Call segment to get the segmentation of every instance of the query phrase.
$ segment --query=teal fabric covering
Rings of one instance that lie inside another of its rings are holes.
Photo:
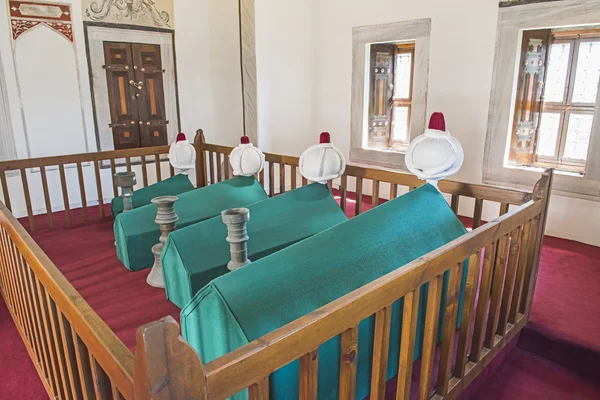
[[[177,195],[179,199],[175,204],[175,209],[179,217],[176,227],[181,228],[213,217],[220,214],[223,209],[246,206],[266,199],[267,195],[258,182],[252,177],[236,177],[228,180]],[[135,271],[151,267],[155,258],[150,250],[158,241],[160,234],[159,226],[155,222],[157,207],[153,204],[149,204],[117,216],[114,226],[117,256],[127,269]]]
[[[181,324],[184,337],[200,355],[203,362],[207,363],[299,318],[465,234],[466,230],[451,210],[441,194],[430,184],[420,188],[260,260],[247,267],[217,278],[201,290],[181,312]],[[337,399],[339,371],[339,336],[323,344],[319,350],[319,399]],[[359,324],[358,365],[356,399],[363,399],[369,393],[374,329],[374,316]],[[289,399],[298,397],[299,361],[295,361],[273,373],[270,379],[271,399]],[[388,371],[388,379],[397,374],[403,298],[393,304]],[[428,284],[421,291],[415,360],[421,355]],[[459,316],[462,305],[467,268],[464,268],[459,306]],[[448,277],[445,273],[441,304],[445,304]],[[440,311],[440,334],[445,312],[443,307]],[[234,398],[247,398],[247,390],[238,394]]]
[[[133,196],[133,209],[149,204],[153,198],[166,195],[176,195],[193,190],[194,187],[187,175],[178,174],[162,181],[134,191]],[[122,197],[118,196],[111,201],[111,212],[114,220],[121,213],[123,212],[123,201]]]
[[[345,215],[326,186],[315,183],[249,206],[250,218],[247,227],[249,237],[248,252],[250,260],[255,261],[347,220]],[[182,309],[199,290],[215,278],[229,272],[226,265],[230,259],[230,245],[226,242],[227,228],[220,215],[209,220],[186,227],[170,234],[161,257],[163,268],[167,298]]]

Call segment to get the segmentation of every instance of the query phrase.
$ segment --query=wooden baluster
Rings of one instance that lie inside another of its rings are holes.
[[[94,384],[90,367],[88,350],[85,344],[81,340],[76,332],[72,327],[71,331],[73,339],[78,372],[80,379],[80,383],[82,390],[82,396],[84,400],[91,400],[95,399],[95,393]]]
[[[215,170],[214,163],[214,159],[213,152],[211,151],[208,152],[209,158],[209,168],[210,184],[215,184],[216,182]]]
[[[230,165],[229,158],[228,154],[225,154],[224,157],[224,166],[225,178],[227,181],[230,177],[230,171],[231,167]]]
[[[310,353],[306,354],[300,358],[300,368],[299,391],[299,400],[317,400],[318,388],[318,348]]]
[[[269,182],[269,197],[270,197],[274,196],[275,192],[274,187],[274,164],[273,162],[269,162],[268,166]]]
[[[285,166],[285,164],[279,164],[279,188],[280,186],[279,193],[281,194],[285,193],[286,189],[285,187],[286,185]]]
[[[436,345],[438,319],[442,282],[442,276],[438,276],[430,280],[427,297],[427,303],[425,321],[425,328],[423,342],[423,347],[421,361],[421,369],[419,383],[418,400],[429,400],[432,387],[432,378],[434,358]]]
[[[126,169],[129,173],[130,172],[132,171],[131,159],[130,157],[126,157]]]
[[[489,312],[488,317],[486,333],[484,343],[486,347],[491,349],[494,345],[495,338],[498,321],[503,284],[506,270],[507,258],[507,249],[509,242],[508,235],[506,235],[499,239],[496,261],[494,267],[494,274],[492,284],[492,288]]]
[[[68,381],[68,375],[66,362],[64,358],[65,350],[63,347],[63,342],[59,328],[59,315],[60,311],[57,310],[55,302],[46,290],[46,301],[48,306],[50,326],[57,358],[58,369],[62,386],[65,393],[65,398],[71,398],[72,396],[70,383]]]
[[[539,240],[539,234],[543,235],[543,232],[540,233],[541,227],[541,216],[539,215],[533,219],[530,235],[530,241],[524,281],[522,299],[519,309],[522,314],[526,314],[526,312],[529,308],[529,304],[533,301],[533,294],[531,291],[533,290],[534,278],[532,275],[534,271],[534,266]]]
[[[296,167],[295,165],[291,165],[291,172],[290,176],[291,182],[291,190],[295,190],[297,187],[297,176]]]
[[[217,175],[217,182],[221,182],[223,174],[221,160],[221,153],[215,153],[216,157]]]
[[[347,175],[343,174],[341,178],[341,184],[340,191],[341,189],[340,204],[341,208],[344,212],[345,213],[346,212],[347,204]]]
[[[378,206],[379,204],[379,194],[380,182],[377,180],[373,180],[372,183],[372,203],[371,207],[374,208]]]
[[[466,283],[461,323],[456,360],[456,365],[454,375],[458,378],[464,377],[465,372],[468,359],[468,340],[474,313],[474,305],[478,287],[481,263],[481,250],[475,254],[471,255],[469,259],[467,281]]]
[[[169,167],[170,177],[173,177],[175,174],[175,170],[173,166],[172,166],[170,162],[169,163]]]
[[[507,213],[508,213],[510,204],[506,203],[501,203],[500,206],[499,216],[501,216]]]
[[[38,293],[37,288],[35,283],[37,279],[29,268],[28,275],[28,282],[31,292],[33,302],[35,319],[39,337],[43,364],[43,369],[45,372],[46,380],[50,387],[55,391],[55,387],[52,378],[52,373],[49,359],[47,342],[45,339],[45,335],[41,317],[41,313]]]
[[[87,223],[88,221],[88,214],[87,201],[85,187],[83,170],[82,166],[80,162],[77,162],[77,168],[78,176],[80,191],[82,206],[84,222]]]
[[[308,180],[303,176],[302,177],[302,186],[306,186],[308,184]]]
[[[357,364],[358,354],[358,327],[355,326],[348,329],[341,334],[340,370],[339,393],[339,400],[355,400]]]
[[[481,274],[482,275],[481,280],[478,299],[475,322],[472,341],[471,352],[469,360],[476,363],[480,361],[481,357],[483,342],[483,337],[485,328],[485,324],[492,280],[493,264],[496,251],[496,242],[495,242],[485,247],[484,254],[484,262]]]
[[[355,212],[355,216],[359,215],[362,211],[362,194],[363,182],[362,178],[358,177],[356,179],[356,195]]]
[[[71,215],[70,205],[65,171],[64,164],[59,164],[59,172],[61,184],[62,193],[63,197],[63,202],[65,210],[66,218],[66,222],[67,226],[70,226],[72,222]]]
[[[330,192],[332,192],[333,188],[333,180],[328,180],[327,182],[327,186]]]
[[[92,375],[92,379],[94,383],[94,387],[96,396],[96,399],[101,400],[107,399],[112,399],[112,390],[110,381],[108,377],[102,368],[91,353],[89,353],[89,358],[90,368]]]
[[[438,375],[436,389],[436,394],[443,397],[448,394],[449,380],[451,376],[451,366],[455,341],[456,326],[462,273],[463,267],[463,262],[459,262],[456,266],[450,268],[450,274],[448,282],[448,287],[446,301],[446,307],[443,324],[443,336],[442,340]]]
[[[259,173],[259,181],[260,185],[263,187],[264,190],[264,175],[265,177],[264,167]]]
[[[47,347],[49,356],[51,376],[52,376],[56,395],[65,398],[63,388],[60,381],[58,365],[57,363],[53,338],[50,333],[51,328],[50,328],[48,307],[45,296],[45,289],[41,284],[37,278],[35,278],[36,283],[41,316],[45,335],[44,337]]]
[[[28,268],[29,268],[24,260],[22,255],[19,255],[19,260],[21,271],[22,282],[23,286],[22,291],[25,301],[26,311],[31,338],[31,347],[36,358],[36,364],[39,364],[42,358],[41,352],[41,348],[39,344],[40,337],[35,323],[35,319],[33,305],[28,282]]]
[[[69,383],[74,399],[82,399],[83,395],[81,387],[80,378],[78,373],[77,362],[75,351],[75,343],[72,336],[71,325],[61,312],[59,320],[59,325],[60,335],[62,339],[62,343],[65,354]]]
[[[454,193],[451,197],[451,207],[456,216],[457,214],[458,216],[459,204],[460,200],[460,196],[455,194]]]
[[[473,222],[473,230],[477,229],[481,224],[483,207],[483,199],[475,199],[475,204]]]
[[[248,400],[269,400],[269,378],[267,377],[252,385],[248,389]]]
[[[21,168],[20,171],[23,188],[25,198],[26,206],[30,227],[31,232],[35,232],[35,225],[31,201],[29,188],[26,171],[24,168]]]
[[[116,173],[116,166],[115,161],[114,159],[110,159],[111,175],[113,190],[114,197],[118,197],[119,196],[118,189],[115,185],[114,180],[114,176]]]
[[[511,307],[509,315],[509,322],[513,324],[517,323],[519,311],[519,307],[522,300],[522,296],[524,279],[527,268],[528,255],[532,246],[530,232],[532,221],[529,221],[525,224],[521,238],[521,242],[519,254],[517,275],[515,283],[515,289],[513,293],[513,298],[511,303]]]
[[[161,182],[162,180],[161,163],[160,156],[159,154],[155,154],[155,168],[156,172],[157,182]]]
[[[25,319],[20,295],[18,287],[18,280],[16,264],[16,248],[13,241],[8,238],[8,241],[5,246],[7,252],[8,258],[7,268],[9,284],[12,295],[12,308],[14,315],[17,318],[16,325],[22,332],[26,331],[24,329]]]
[[[48,183],[47,178],[45,166],[40,166],[40,172],[43,190],[44,197],[47,216],[50,229],[53,229],[54,227],[52,208],[51,201],[49,193]]]
[[[8,188],[5,172],[4,170],[0,170],[0,186],[1,186],[4,198],[4,203],[8,209],[8,210],[12,212],[10,197],[9,193]]]
[[[389,348],[392,307],[389,306],[378,311],[375,315],[375,327],[374,332],[373,355],[371,386],[370,399],[384,400],[385,396],[385,390],[388,362],[388,354]]]
[[[409,400],[410,397],[413,368],[414,351],[416,338],[416,330],[418,319],[420,289],[418,288],[414,291],[410,292],[404,296],[403,303],[402,325],[400,345],[399,367],[397,387],[396,400]]]
[[[514,291],[514,287],[518,265],[517,264],[521,239],[521,228],[519,227],[511,233],[508,261],[503,291],[498,326],[496,333],[502,336],[506,335],[510,309]]]
[[[21,254],[13,243],[16,258],[15,262],[17,282],[18,284],[17,289],[19,292],[19,296],[21,304],[24,328],[30,349],[34,351],[34,335],[31,323],[31,317],[30,310],[28,305],[25,287],[25,281],[24,268],[22,262],[23,262]]]
[[[140,161],[141,159],[141,163],[142,177],[143,187],[147,187],[148,185],[147,167],[146,162],[146,156],[141,156]]]
[[[101,218],[104,218],[105,216],[104,200],[103,195],[102,184],[99,164],[101,161],[93,161],[94,165],[95,176],[97,189],[98,204],[100,209],[100,214]],[[142,160],[144,159],[142,156]]]
[[[398,194],[398,188],[397,184],[393,183],[390,183],[390,191],[389,200],[393,200],[393,199],[397,198]]]

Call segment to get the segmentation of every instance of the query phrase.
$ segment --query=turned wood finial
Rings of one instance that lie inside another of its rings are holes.
[[[247,234],[247,223],[250,218],[249,209],[245,208],[233,208],[222,211],[222,220],[227,225],[228,235],[226,239],[230,244],[231,261],[228,262],[227,268],[232,271],[244,267],[252,262],[248,259],[247,242],[249,238]]]
[[[114,186],[121,188],[121,196],[123,200],[123,212],[131,211],[133,208],[132,195],[133,197],[133,187],[137,184],[136,180],[135,173],[131,171],[124,172],[118,172],[114,174]]]
[[[554,174],[554,169],[546,169],[542,174],[542,179],[538,180],[534,187],[533,196],[534,200],[538,200],[546,197],[550,194],[549,191],[551,190]]]
[[[204,134],[202,129],[198,129],[196,132],[196,135],[194,139],[194,145],[196,152],[196,187],[205,187],[208,183],[206,167],[206,161],[204,149],[204,145],[206,142]]]
[[[192,347],[180,337],[180,328],[176,321],[170,316],[138,328],[136,336],[136,347],[134,359],[134,396],[135,400],[182,399],[190,399],[207,400],[207,392],[203,365],[199,357]],[[193,379],[182,379],[182,377],[193,377]]]
[[[164,280],[162,272],[162,266],[160,258],[169,233],[174,231],[176,228],[176,223],[179,219],[174,208],[174,204],[179,198],[175,196],[160,196],[151,200],[152,203],[157,205],[157,213],[155,221],[160,227],[161,234],[159,238],[159,243],[153,246],[152,250],[155,260],[151,271],[147,278],[147,283],[152,286],[160,288],[164,288]]]

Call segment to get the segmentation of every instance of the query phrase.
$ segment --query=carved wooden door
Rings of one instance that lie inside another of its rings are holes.
[[[167,136],[164,93],[162,64],[159,45],[104,42],[105,63],[111,118],[111,125],[115,149],[119,149],[154,146],[167,144]]]

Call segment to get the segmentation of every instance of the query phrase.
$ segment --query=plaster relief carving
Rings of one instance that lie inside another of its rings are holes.
[[[173,13],[173,4],[172,0],[85,0],[86,4],[84,10],[84,19],[89,21],[150,26],[161,28],[172,28],[171,16]]]
[[[19,36],[38,25],[43,24],[61,34],[71,42],[73,42],[70,5],[60,3],[42,3],[14,0],[10,0],[9,5],[13,40],[17,40]]]

